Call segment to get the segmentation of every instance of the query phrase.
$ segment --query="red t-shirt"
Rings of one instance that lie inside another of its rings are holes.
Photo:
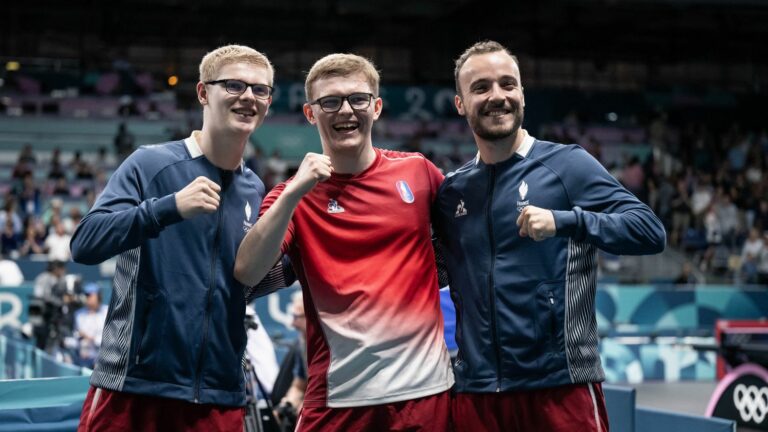
[[[305,406],[348,407],[374,405],[418,398],[445,391],[454,384],[449,355],[445,346],[434,254],[431,242],[430,208],[443,177],[437,168],[420,154],[375,149],[377,157],[369,168],[356,175],[332,175],[330,179],[319,184],[300,201],[289,224],[282,248],[289,256],[303,288],[307,323],[308,386],[305,398]],[[264,213],[284,190],[286,182],[275,187],[264,200],[260,213]]]

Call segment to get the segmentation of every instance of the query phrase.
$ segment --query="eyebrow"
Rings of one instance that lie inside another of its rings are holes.
[[[489,78],[481,78],[477,80],[470,83],[470,88],[480,84],[486,84],[490,82],[499,81],[511,81],[515,84],[520,84],[517,78],[511,75],[504,75],[496,80]]]

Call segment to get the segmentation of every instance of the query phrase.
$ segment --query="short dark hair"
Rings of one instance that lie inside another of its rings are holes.
[[[502,51],[509,55],[519,67],[519,63],[517,57],[511,53],[508,49],[496,41],[490,40],[484,40],[474,44],[463,52],[455,62],[455,68],[454,72],[456,89],[457,94],[461,94],[459,79],[459,74],[461,69],[465,63],[471,56]]]

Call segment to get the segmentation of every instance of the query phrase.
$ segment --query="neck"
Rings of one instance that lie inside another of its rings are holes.
[[[513,156],[521,146],[524,140],[527,136],[527,132],[521,128],[514,134],[505,138],[497,140],[488,140],[480,137],[475,134],[475,139],[479,152],[481,161],[486,164],[494,164],[505,161]]]
[[[359,151],[341,152],[325,152],[330,158],[335,173],[342,174],[357,174],[368,168],[374,161],[376,157],[376,153],[371,144],[362,147]]]
[[[215,166],[221,169],[230,170],[234,170],[240,165],[246,145],[250,134],[229,134],[218,131],[215,132],[204,126],[202,131],[195,134],[195,138],[202,152],[209,161]]]

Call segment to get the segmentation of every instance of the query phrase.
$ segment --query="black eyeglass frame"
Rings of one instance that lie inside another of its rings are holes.
[[[334,113],[340,111],[343,106],[345,101],[349,104],[350,108],[355,111],[361,111],[365,110],[369,108],[373,99],[376,97],[374,94],[365,92],[356,92],[345,96],[334,95],[330,95],[318,98],[313,101],[309,102],[310,105],[319,105],[320,109],[324,112],[329,113]],[[349,98],[358,95],[364,95],[368,96],[368,101],[366,107],[357,108],[353,107],[349,100]],[[322,101],[329,98],[340,98],[341,102],[339,104],[338,108],[334,110],[328,110],[323,107]]]
[[[207,85],[223,84],[225,90],[230,94],[237,95],[242,95],[250,86],[251,91],[255,98],[264,100],[268,99],[273,95],[274,89],[272,86],[265,84],[258,84],[260,83],[253,84],[237,79],[221,79],[217,80],[214,80],[203,82]],[[238,93],[231,92],[226,84],[231,81],[239,82],[245,85],[243,91]],[[254,86],[260,86],[265,87],[269,89],[269,94],[265,97],[257,96],[254,90]]]

